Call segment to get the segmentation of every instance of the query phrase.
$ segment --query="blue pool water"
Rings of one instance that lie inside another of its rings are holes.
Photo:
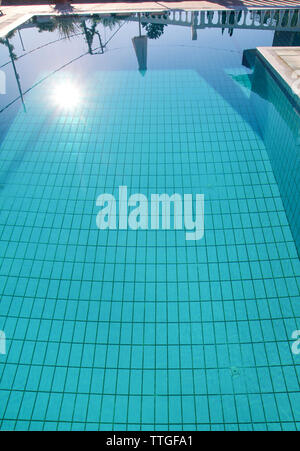
[[[7,46],[0,44],[0,61],[7,76],[7,94],[0,97],[0,240],[0,329],[6,336],[6,353],[0,353],[0,426],[6,430],[300,430],[300,354],[294,353],[292,333],[300,329],[299,198],[299,114],[260,59],[251,67],[242,64],[244,51],[258,46],[297,44],[299,33],[234,29],[233,34],[209,27],[198,32],[198,40],[192,42],[190,28],[168,25],[159,39],[148,39],[147,70],[140,71],[131,39],[139,34],[138,24],[128,19],[112,27],[98,25],[103,43],[109,41],[103,54],[90,55],[84,34],[64,39],[58,30],[40,32],[30,24],[21,30],[25,52],[16,33],[10,40],[19,58],[14,61],[24,95],[24,104],[16,99],[19,95]],[[186,241],[185,230],[98,230],[96,197],[104,193],[113,194],[118,201],[118,186],[128,186],[128,196],[139,192],[150,199],[153,193],[205,194],[205,235],[200,241]]]

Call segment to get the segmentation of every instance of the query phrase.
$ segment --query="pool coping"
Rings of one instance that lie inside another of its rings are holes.
[[[283,86],[286,93],[298,107],[300,98],[300,46],[298,47],[258,47],[257,50],[260,58],[270,70],[278,82]],[[293,67],[289,64],[288,59],[291,56],[296,58],[299,63],[299,69]]]

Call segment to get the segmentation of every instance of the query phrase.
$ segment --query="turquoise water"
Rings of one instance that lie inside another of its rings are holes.
[[[169,25],[160,39],[148,41],[148,70],[140,74],[131,40],[137,33],[137,23],[125,23],[102,55],[87,55],[49,76],[57,67],[87,51],[83,36],[65,40],[15,61],[24,90],[48,76],[24,97],[26,112],[18,102],[1,114],[0,174],[1,200],[0,328],[6,335],[6,354],[0,354],[0,423],[2,430],[300,430],[300,355],[292,353],[292,333],[300,328],[300,266],[297,251],[299,174],[296,170],[293,185],[282,174],[299,164],[299,118],[279,87],[258,60],[254,71],[242,65],[243,50],[261,45],[272,45],[274,32],[235,30],[233,36],[211,28],[198,32],[198,41],[190,41],[190,30]],[[200,241],[185,241],[185,230],[99,230],[96,225],[98,195],[111,192],[118,200],[118,187],[127,185],[129,194],[142,193],[149,199],[153,193],[205,194],[205,236]],[[29,48],[60,37],[56,34],[25,29],[22,36]],[[264,93],[274,93],[275,100],[262,94],[254,82],[261,70],[265,76]],[[9,101],[18,95],[14,79],[9,78]],[[276,120],[278,124],[276,147],[271,125]],[[287,169],[278,156],[283,150],[289,162]],[[4,62],[8,59],[7,48],[2,47],[0,56]],[[13,37],[16,52],[20,50],[17,36]],[[107,40],[115,32],[105,29]],[[272,114],[266,116],[266,104]]]

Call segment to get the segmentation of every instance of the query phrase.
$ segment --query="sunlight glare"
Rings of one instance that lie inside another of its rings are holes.
[[[58,84],[54,89],[53,99],[55,104],[60,107],[67,109],[71,109],[75,107],[79,104],[81,96],[80,95],[80,90],[77,85],[70,81],[66,81]]]

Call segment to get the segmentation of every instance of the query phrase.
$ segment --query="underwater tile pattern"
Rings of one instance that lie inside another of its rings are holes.
[[[0,146],[1,190],[1,208],[0,329],[6,331],[7,355],[0,355],[0,424],[2,429],[55,430],[300,430],[299,356],[291,353],[291,333],[300,327],[299,277],[300,266],[295,245],[266,147],[261,137],[254,107],[250,100],[248,70],[234,64],[229,76],[204,66],[201,70],[149,70],[144,77],[137,71],[96,71],[85,81],[82,103],[71,111],[58,110],[38,88],[26,100],[27,113],[19,112]],[[185,231],[97,230],[96,225],[96,198],[101,193],[113,193],[117,199],[119,185],[127,185],[130,193],[205,194],[205,232],[202,241],[185,241]],[[70,74],[55,75],[54,84],[67,80]]]

